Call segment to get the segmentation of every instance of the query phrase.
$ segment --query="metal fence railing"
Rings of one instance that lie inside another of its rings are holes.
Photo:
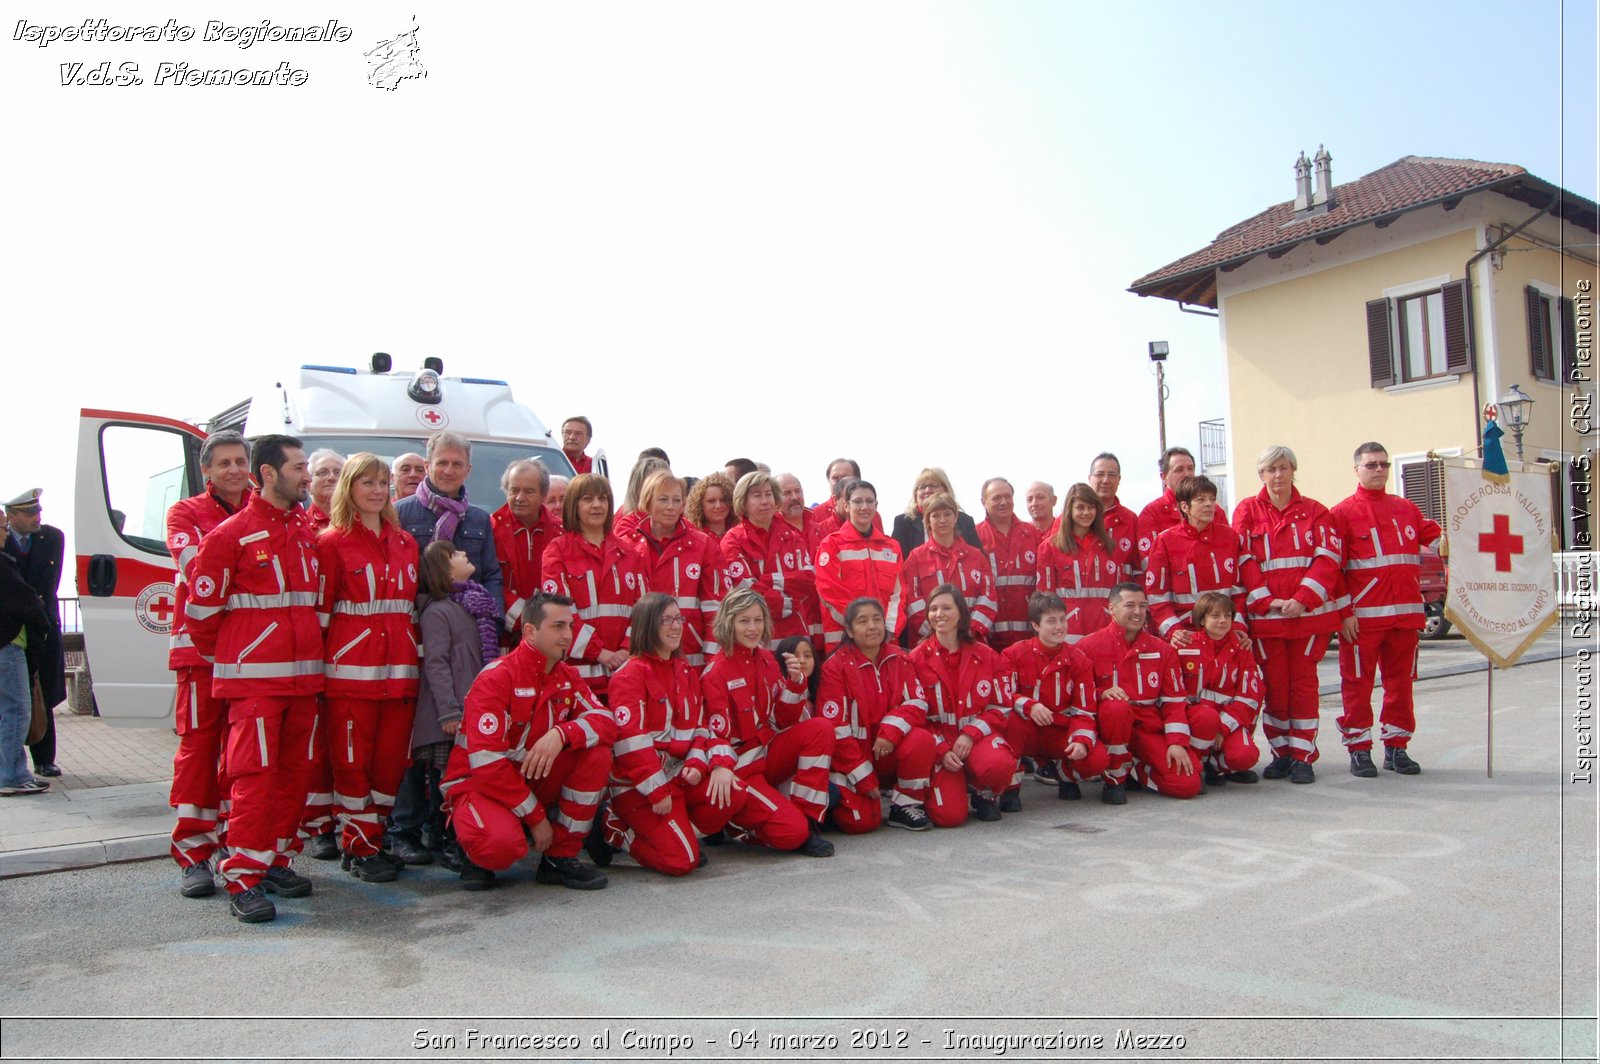
[[[1227,456],[1225,419],[1214,419],[1198,422],[1201,471],[1227,464]]]

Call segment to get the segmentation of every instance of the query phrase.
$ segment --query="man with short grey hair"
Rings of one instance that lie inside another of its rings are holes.
[[[1026,490],[1024,502],[1031,522],[1041,535],[1047,534],[1053,522],[1057,497],[1052,485],[1041,481],[1035,481]]]
[[[345,456],[329,448],[318,448],[309,455],[307,461],[312,477],[310,496],[305,512],[313,532],[319,534],[331,524],[331,500],[345,461]]]
[[[562,527],[562,509],[565,492],[570,482],[568,477],[558,474],[549,475],[544,505],[546,510],[555,522],[558,529]]]
[[[503,580],[502,604],[504,609],[502,648],[513,648],[520,636],[522,610],[526,603],[542,587],[542,559],[545,547],[562,533],[560,523],[552,518],[544,506],[551,478],[548,470],[539,460],[519,459],[509,464],[500,482],[507,502],[491,515],[495,549]]]

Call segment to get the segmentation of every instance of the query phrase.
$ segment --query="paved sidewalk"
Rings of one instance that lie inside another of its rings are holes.
[[[165,857],[173,817],[167,801],[177,737],[170,729],[114,727],[95,717],[58,712],[58,760],[65,772],[46,795],[0,799],[0,878],[96,866],[109,863]],[[1419,680],[1428,681],[1485,669],[1483,659],[1459,636],[1424,646]],[[1323,750],[1337,750],[1338,736],[1333,722],[1339,713],[1336,652],[1323,662]],[[1518,667],[1576,653],[1578,645],[1563,642],[1553,633],[1530,650]],[[1418,688],[1419,703],[1427,700],[1426,688]]]
[[[75,714],[63,708],[57,712],[57,759],[64,772],[44,795],[0,799],[0,878],[165,856],[173,817],[167,801],[178,736],[169,728],[114,727],[93,716]]]

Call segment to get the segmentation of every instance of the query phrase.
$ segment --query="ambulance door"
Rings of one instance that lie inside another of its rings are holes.
[[[171,725],[176,687],[167,666],[168,642],[176,608],[175,567],[165,545],[165,516],[170,505],[203,489],[198,453],[205,435],[192,425],[159,416],[83,408],[80,420],[75,502],[76,569],[83,633],[99,716],[112,724]]]

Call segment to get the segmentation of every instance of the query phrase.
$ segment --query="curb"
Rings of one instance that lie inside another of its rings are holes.
[[[61,846],[19,850],[0,853],[0,879],[93,867],[109,864],[153,859],[168,856],[171,839],[165,834],[150,834]]]

